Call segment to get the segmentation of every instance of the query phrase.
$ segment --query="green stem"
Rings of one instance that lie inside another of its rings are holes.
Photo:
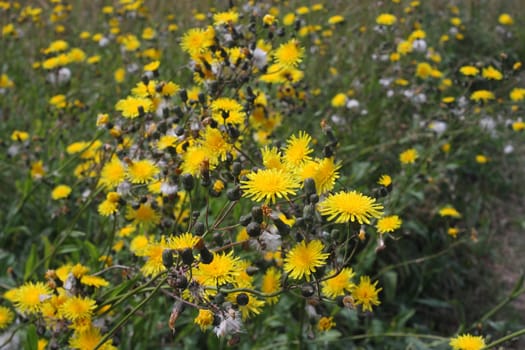
[[[523,329],[507,335],[503,337],[498,339],[482,348],[481,350],[494,348],[494,347],[512,339],[525,335],[525,328],[523,328]]]
[[[383,268],[377,272],[373,279],[376,279],[383,274],[388,271],[400,267],[402,267],[413,264],[417,264],[439,257],[445,254],[450,250],[465,242],[461,241],[456,241],[445,249],[434,254],[413,259],[402,262],[397,264],[389,265]]]
[[[161,287],[163,283],[168,279],[165,276],[157,285],[150,295],[149,295],[139,303],[127,314],[108,332],[105,334],[95,347],[94,350],[97,350],[121,327],[140,309],[155,296],[157,292]]]

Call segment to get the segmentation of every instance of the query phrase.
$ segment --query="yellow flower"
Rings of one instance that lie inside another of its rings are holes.
[[[245,121],[246,114],[243,110],[243,106],[233,98],[222,97],[215,100],[211,104],[212,116],[218,123],[223,124],[228,123],[237,124],[241,124]]]
[[[215,32],[214,32],[213,28],[209,27],[207,29],[195,28],[189,30],[184,34],[181,42],[181,46],[183,50],[191,55],[197,54],[203,52],[214,43]]]
[[[525,99],[525,89],[523,88],[514,88],[510,93],[509,95],[511,100],[516,102],[517,101],[523,101],[521,100]]]
[[[475,75],[479,74],[479,69],[473,66],[472,66],[466,65],[468,66],[462,66],[459,71],[460,71],[460,73],[466,76],[477,76]]]
[[[453,207],[449,205],[444,207],[439,210],[439,215],[443,217],[447,217],[460,218],[461,216],[461,214]]]
[[[312,158],[308,155],[314,151],[309,147],[311,140],[311,136],[304,131],[300,131],[298,136],[293,135],[287,140],[287,145],[284,149],[283,161],[289,168],[294,168],[311,159]]]
[[[216,155],[212,153],[209,149],[203,146],[199,145],[195,145],[187,148],[182,157],[183,162],[180,167],[183,173],[195,175],[199,174],[202,169],[208,167],[211,171],[215,168],[217,161]]]
[[[69,340],[69,346],[73,349],[84,350],[88,350],[95,349],[98,343],[102,340],[102,336],[99,329],[95,327],[90,325],[86,329],[82,331],[78,331],[74,332],[72,336]],[[117,348],[112,345],[112,341],[111,339],[102,344],[102,346],[98,348],[101,350],[116,350]]]
[[[390,176],[386,174],[382,174],[380,178],[377,183],[380,185],[385,186],[383,187],[388,187],[392,185],[392,180]]]
[[[101,171],[101,175],[100,177],[99,184],[106,187],[106,188],[111,189],[117,187],[125,179],[126,173],[126,169],[123,163],[120,161],[118,157],[113,157],[109,162],[105,164]]]
[[[281,272],[272,266],[272,267],[268,268],[262,278],[261,291],[266,294],[272,294],[279,291],[281,288]],[[266,298],[266,302],[270,305],[275,304],[279,300],[279,296],[277,295],[275,296]]]
[[[304,48],[300,47],[299,43],[296,39],[292,39],[286,43],[280,45],[278,49],[276,49],[273,55],[277,64],[283,67],[288,68],[296,67],[302,60],[304,53]]]
[[[261,310],[265,303],[265,302],[256,298],[254,294],[250,294],[242,293],[248,297],[248,303],[244,305],[237,304],[241,313],[243,321],[247,319],[252,315],[256,315],[260,314]],[[228,300],[233,303],[237,303],[237,298],[240,292],[236,293],[232,293],[228,295]]]
[[[153,61],[148,64],[147,63],[144,67],[144,71],[148,71],[152,72],[157,71],[160,65],[160,61],[156,60],[158,61]]]
[[[415,162],[418,157],[418,153],[416,149],[414,148],[410,148],[412,149],[408,149],[401,153],[399,157],[401,163],[404,164],[411,164],[415,163]]]
[[[500,15],[498,19],[498,22],[503,25],[512,25],[513,23],[513,19],[509,14],[505,13],[504,13]]]
[[[347,99],[347,98],[346,94],[342,93],[338,93],[332,98],[331,103],[332,106],[338,108],[336,107],[341,107],[345,106]]]
[[[352,268],[344,267],[336,276],[322,282],[322,290],[323,294],[330,298],[334,299],[338,296],[344,295],[355,287],[355,285],[352,281],[354,274]],[[331,270],[325,275],[330,276],[335,274],[337,270]]]
[[[517,121],[512,123],[512,129],[515,131],[521,131],[525,129],[525,122],[521,121]]]
[[[475,158],[476,162],[480,164],[484,164],[488,162],[489,161],[488,157],[485,156],[481,154],[477,154]]]
[[[318,209],[322,216],[328,216],[328,221],[334,221],[337,223],[345,223],[349,221],[370,224],[370,218],[377,218],[381,216],[383,207],[381,204],[376,203],[376,199],[364,195],[356,191],[347,192],[341,191],[337,193],[329,195],[325,200],[319,203]]]
[[[129,164],[127,171],[127,176],[133,184],[143,184],[148,183],[154,180],[155,176],[159,173],[159,168],[151,161],[147,159],[143,159],[145,160],[134,161]]]
[[[316,268],[323,266],[329,255],[328,253],[322,253],[324,246],[322,242],[318,240],[314,240],[308,243],[304,239],[303,241],[290,250],[286,256],[284,263],[284,271],[288,273],[291,278],[296,279],[300,279],[305,276],[308,282],[310,279],[310,275],[316,271]]]
[[[115,106],[116,111],[121,111],[123,117],[132,119],[140,116],[147,112],[151,111],[153,107],[151,100],[147,98],[142,98],[129,96],[125,99],[119,100]]]
[[[361,276],[359,284],[352,290],[351,296],[353,297],[355,305],[362,305],[363,311],[372,311],[372,305],[376,306],[380,304],[378,297],[378,293],[383,289],[381,288],[377,289],[377,281],[372,284],[369,276]]]
[[[239,18],[239,14],[234,10],[232,9],[233,10],[217,13],[213,15],[214,25],[217,26],[228,24],[232,23],[233,24],[237,23]]]
[[[227,155],[232,151],[232,146],[227,140],[227,136],[222,133],[218,128],[214,128],[207,126],[203,136],[202,144],[204,148],[206,148],[209,153],[215,155],[215,158],[222,160],[226,160]]]
[[[103,287],[109,285],[109,282],[103,278],[98,276],[90,275],[85,275],[81,277],[80,282],[85,285],[87,286],[91,286],[96,288]]]
[[[476,90],[471,94],[470,99],[474,101],[479,101],[488,102],[486,101],[491,100],[495,99],[495,98],[494,94],[491,91],[485,90]]]
[[[146,226],[155,225],[160,222],[160,214],[153,209],[150,204],[146,203],[141,203],[137,209],[132,208],[134,207],[129,206],[126,215],[126,219],[133,220],[133,224],[137,225],[141,224]]]
[[[452,338],[449,344],[453,350],[480,350],[486,346],[485,342],[482,336],[473,336],[469,334],[463,334],[465,335],[460,335],[454,338]]]
[[[377,230],[381,234],[392,232],[400,227],[401,227],[402,221],[399,217],[398,215],[393,215],[389,216],[383,217],[379,219],[376,225]]]
[[[195,279],[201,284],[216,287],[228,283],[233,283],[239,274],[238,263],[239,265],[239,259],[233,256],[233,252],[232,250],[229,254],[219,253],[213,253],[213,259],[210,264],[200,263],[198,267],[194,272]]]
[[[11,140],[14,141],[22,142],[27,140],[29,137],[29,133],[28,133],[24,131],[14,130],[11,135]]]
[[[396,23],[397,19],[396,16],[393,15],[388,13],[381,13],[376,19],[376,23],[380,25],[390,26]]]
[[[155,30],[154,29],[150,27],[145,27],[142,33],[142,38],[145,40],[151,40],[155,38],[157,34]]]
[[[286,14],[283,18],[283,24],[286,26],[290,26],[294,24],[295,23],[295,19],[296,17],[294,13],[293,12]]]
[[[424,79],[428,78],[431,74],[433,70],[431,65],[426,62],[419,62],[416,68],[416,76],[421,78]]]
[[[16,308],[21,312],[25,314],[33,314],[38,313],[41,309],[44,301],[51,297],[52,293],[48,286],[41,282],[28,282],[16,289],[13,295],[12,301]]]
[[[75,296],[67,299],[61,306],[59,310],[60,314],[65,318],[73,322],[84,319],[92,319],[93,311],[96,307],[96,301],[89,298],[84,298],[79,296]]]
[[[59,109],[63,109],[67,107],[67,103],[66,96],[62,94],[58,94],[60,95],[56,95],[50,98],[49,103],[50,104],[55,107]]]
[[[2,306],[0,306],[0,330],[7,328],[10,325],[14,318],[14,313],[9,308]]]
[[[0,77],[0,89],[11,88],[14,86],[14,82],[5,74],[1,74]]]
[[[194,319],[194,323],[198,325],[202,331],[205,331],[208,327],[212,325],[214,320],[214,314],[210,310],[204,309],[199,309],[199,311],[198,316]]]
[[[454,238],[457,238],[458,232],[459,234],[459,229],[455,227],[450,227],[449,229],[448,227],[447,234]]]
[[[180,250],[189,249],[193,249],[199,240],[199,238],[190,233],[186,232],[188,233],[183,233],[176,236],[172,237],[169,238],[168,244],[171,249]]]
[[[332,329],[336,324],[333,319],[333,317],[326,317],[324,316],[319,319],[318,324],[317,326],[320,331],[326,331]]]
[[[344,17],[340,15],[336,15],[331,17],[328,19],[328,24],[334,25],[337,24],[341,23],[345,21]]]
[[[281,198],[288,199],[288,195],[296,195],[296,190],[299,186],[299,183],[293,179],[289,174],[282,170],[278,169],[266,169],[246,174],[247,180],[241,181],[241,187],[244,197],[252,198],[255,201],[264,201],[267,203],[275,203],[276,199]]]
[[[53,200],[57,200],[67,198],[70,194],[72,190],[71,187],[70,187],[66,185],[57,185],[53,190],[51,194],[51,196]]]
[[[502,73],[498,70],[491,66],[487,67],[482,69],[482,76],[487,79],[494,80],[501,80],[504,78],[503,77]]]

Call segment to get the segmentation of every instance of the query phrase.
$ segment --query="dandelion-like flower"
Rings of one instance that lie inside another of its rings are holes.
[[[360,224],[370,224],[370,218],[377,218],[381,216],[383,207],[381,204],[377,203],[375,199],[364,195],[356,191],[347,192],[341,191],[337,193],[329,195],[325,200],[318,204],[318,209],[322,216],[328,216],[328,221],[334,221],[337,223],[345,223],[351,221],[356,221]]]
[[[3,306],[0,306],[0,330],[4,329],[10,325],[14,318],[14,314],[11,309],[8,308]]]
[[[194,275],[197,281],[201,284],[215,286],[234,282],[239,273],[238,266],[239,262],[238,258],[234,257],[232,252],[225,254],[214,254],[214,258],[210,264],[200,264],[198,268],[194,271]]]
[[[199,309],[199,312],[197,316],[194,320],[194,323],[198,325],[202,331],[204,331],[213,324],[214,316],[213,312],[209,310],[205,309]]]
[[[126,169],[123,163],[119,159],[118,157],[113,157],[109,162],[105,164],[101,171],[101,175],[100,177],[99,184],[106,187],[110,189],[117,187],[121,182],[125,180],[126,173]]]
[[[356,286],[352,281],[354,274],[352,268],[345,267],[336,276],[322,282],[322,290],[323,294],[330,298],[335,298],[338,296],[344,295],[352,290]],[[332,270],[327,273],[327,276],[335,275],[336,271]]]
[[[284,262],[284,271],[288,273],[291,278],[300,279],[304,276],[308,282],[310,279],[310,275],[315,272],[317,268],[323,266],[329,255],[328,253],[322,253],[324,246],[322,242],[318,240],[314,240],[308,243],[304,240],[298,244],[288,252]]]
[[[308,155],[314,151],[308,146],[311,141],[311,136],[304,132],[299,132],[299,136],[293,135],[290,137],[284,150],[283,160],[287,166],[292,167],[292,168],[302,164],[306,161],[312,158]]]
[[[361,276],[359,284],[353,289],[351,294],[354,300],[355,305],[362,305],[363,311],[372,311],[372,305],[376,306],[380,304],[378,297],[378,293],[383,289],[381,288],[377,289],[377,281],[372,284],[369,276]]]
[[[148,98],[143,98],[137,97],[129,96],[125,99],[119,100],[115,106],[116,111],[121,111],[123,117],[133,119],[138,117],[142,114],[151,111],[153,107],[152,101]]]
[[[406,150],[400,154],[399,159],[402,164],[413,164],[419,156],[419,155],[416,149],[415,148],[411,148]]]
[[[495,99],[495,95],[491,91],[485,90],[476,90],[471,94],[470,99],[474,101],[479,101],[488,102],[486,101],[491,100]]]
[[[66,185],[57,185],[53,190],[51,194],[51,196],[53,200],[57,200],[67,198],[70,194],[72,190],[71,187],[70,187]]]
[[[460,212],[458,212],[455,208],[450,205],[447,205],[439,210],[439,215],[443,217],[449,217],[456,218],[460,218],[461,216]]]
[[[281,273],[274,267],[269,267],[266,271],[262,278],[261,291],[267,294],[273,294],[281,289]],[[267,297],[266,302],[270,305],[275,304],[279,300],[279,296],[274,296],[272,297]]]
[[[278,49],[274,53],[274,57],[276,62],[281,66],[287,68],[294,67],[298,65],[302,60],[304,53],[304,48],[300,47],[299,43],[296,39],[292,39],[286,43],[280,45]]]
[[[379,219],[376,225],[377,231],[381,234],[392,232],[400,227],[401,227],[402,221],[399,217],[398,215],[393,215],[389,216],[386,216]]]
[[[67,299],[60,307],[59,311],[63,317],[73,322],[84,319],[92,319],[93,311],[96,307],[96,302],[88,297],[84,298],[79,296],[75,296]]]
[[[13,296],[13,302],[15,306],[20,312],[30,314],[38,313],[41,309],[43,302],[51,296],[51,291],[44,283],[40,282],[32,283],[34,282],[28,282],[17,289]]]
[[[319,319],[318,324],[317,326],[320,331],[326,331],[332,329],[336,324],[332,317],[328,317],[324,316]]]
[[[159,172],[159,168],[151,161],[147,159],[144,160],[134,161],[128,166],[127,175],[131,182],[135,184],[143,184],[151,182],[154,178]]]
[[[249,173],[246,175],[247,179],[240,182],[244,197],[252,198],[255,201],[264,201],[267,203],[275,203],[276,199],[281,198],[288,199],[289,195],[296,195],[296,190],[299,186],[299,183],[292,178],[288,173],[283,170],[277,169],[267,169]]]
[[[465,335],[460,335],[454,338],[452,338],[449,344],[453,350],[480,350],[486,346],[485,342],[482,336],[475,336],[468,334],[463,334]]]

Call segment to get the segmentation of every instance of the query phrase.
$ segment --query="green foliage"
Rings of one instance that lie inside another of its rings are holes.
[[[524,291],[522,275],[510,292],[494,289],[499,277],[491,268],[498,257],[497,237],[504,221],[521,222],[499,206],[509,198],[521,195],[524,125],[520,115],[525,98],[521,62],[525,51],[519,2],[467,4],[457,7],[448,1],[425,2],[385,1],[372,8],[362,2],[320,2],[314,5],[300,0],[281,3],[242,2],[229,12],[217,4],[182,2],[119,1],[112,4],[44,2],[36,6],[0,1],[0,116],[2,133],[0,163],[0,267],[8,273],[0,278],[4,296],[1,303],[16,311],[17,325],[0,313],[0,332],[29,349],[53,348],[150,349],[186,348],[297,349],[449,349],[450,338],[466,333],[482,336],[486,344],[498,345],[524,334],[522,320],[497,314]],[[461,72],[466,65],[478,68],[474,77]],[[512,13],[513,25],[493,15]],[[393,14],[396,23],[385,23],[380,14]],[[494,94],[494,98],[472,98],[480,91]],[[271,271],[279,274],[269,283]]]

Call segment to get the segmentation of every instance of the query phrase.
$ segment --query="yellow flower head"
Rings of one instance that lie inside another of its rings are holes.
[[[460,335],[454,338],[452,338],[449,344],[453,350],[480,350],[486,346],[485,342],[482,336],[475,336],[468,334],[463,334],[465,335]]]
[[[105,164],[101,171],[101,175],[100,177],[99,184],[106,187],[106,188],[111,189],[117,187],[121,182],[125,180],[126,173],[126,169],[123,163],[119,159],[118,157],[113,157],[109,162]]]
[[[476,90],[471,94],[470,99],[474,101],[479,101],[488,102],[486,101],[491,100],[495,99],[495,95],[490,91],[486,90]]]
[[[322,290],[323,294],[330,298],[334,299],[339,296],[344,295],[352,290],[356,286],[352,281],[354,274],[352,268],[344,267],[338,274],[336,270],[332,270],[327,273],[327,276],[336,276],[322,282]]]
[[[119,100],[115,106],[116,111],[121,111],[123,117],[128,118],[132,118],[130,119],[136,118],[147,112],[151,111],[153,107],[152,101],[148,98],[144,98],[128,96],[126,99]]]
[[[12,301],[17,309],[21,312],[25,314],[31,314],[38,313],[41,309],[44,302],[49,298],[50,298],[52,293],[48,286],[41,282],[28,282],[16,289],[16,291],[13,296]]]
[[[301,47],[296,39],[292,39],[286,43],[280,45],[275,51],[273,55],[277,64],[283,67],[288,68],[296,67],[302,60],[304,53],[304,48]]]
[[[198,316],[194,319],[194,323],[198,325],[202,331],[204,331],[213,324],[214,317],[214,313],[209,310],[205,309],[199,309],[199,311]]]
[[[364,195],[356,191],[344,192],[346,191],[342,191],[330,195],[323,201],[318,204],[318,209],[322,216],[328,216],[328,221],[334,221],[337,223],[345,223],[350,221],[355,222],[370,224],[370,218],[377,218],[381,216],[383,207],[381,204],[377,203],[375,199]]]
[[[504,13],[500,15],[498,19],[498,22],[503,25],[511,25],[514,23],[513,19],[509,14],[505,13]]]
[[[319,330],[322,331],[326,331],[332,329],[336,324],[332,317],[326,317],[324,316],[320,318],[317,325]]]
[[[235,282],[236,279],[240,272],[238,267],[239,265],[239,259],[233,256],[233,250],[227,254],[222,253],[213,254],[213,259],[210,264],[201,263],[195,271],[194,276],[199,283],[203,285],[215,286]]]
[[[289,195],[296,195],[296,189],[300,186],[298,182],[293,179],[288,173],[283,170],[277,169],[267,169],[249,173],[246,175],[247,179],[240,182],[244,197],[252,198],[255,201],[264,201],[267,203],[275,203],[276,199],[284,198],[288,199]]]
[[[443,217],[461,218],[461,214],[453,207],[449,205],[444,207],[439,210],[439,215]]]
[[[57,200],[67,198],[70,194],[72,190],[71,187],[61,184],[63,185],[59,185],[54,188],[51,194],[51,196],[53,200]]]
[[[377,231],[381,234],[392,232],[400,227],[401,227],[402,221],[399,217],[398,215],[393,215],[389,216],[383,217],[379,219],[376,225]]]
[[[382,174],[380,178],[377,183],[380,185],[385,186],[383,187],[388,187],[392,185],[392,180],[390,176],[386,174]]]
[[[503,74],[498,70],[491,66],[487,67],[482,69],[482,76],[487,79],[492,80],[502,80],[503,78]]]
[[[462,66],[459,71],[460,71],[460,73],[466,76],[477,76],[475,75],[479,74],[479,69],[473,66],[472,66],[466,65],[468,66]]]
[[[4,329],[10,325],[14,318],[14,314],[11,309],[8,308],[3,306],[0,306],[0,330]]]
[[[155,176],[159,173],[159,168],[151,161],[147,159],[144,160],[134,161],[129,164],[127,171],[127,176],[133,184],[143,184],[148,183],[154,180]]]
[[[361,276],[359,284],[352,290],[351,296],[353,297],[355,305],[362,305],[363,311],[372,311],[372,306],[376,306],[380,304],[378,297],[379,292],[382,288],[377,289],[377,281],[372,284],[369,276]]]
[[[393,14],[385,13],[381,13],[376,19],[376,23],[380,25],[390,26],[396,23],[397,22],[397,18]]]
[[[415,162],[418,157],[418,153],[416,149],[414,148],[410,148],[401,153],[399,157],[401,163],[404,164],[411,164],[415,163]]]
[[[75,296],[67,299],[61,306],[59,310],[60,314],[65,318],[73,322],[80,320],[91,319],[93,312],[96,307],[96,301],[89,298],[84,298],[79,296]]]
[[[270,294],[277,292],[281,289],[281,272],[274,267],[269,267],[266,271],[262,279],[261,290],[263,293]],[[279,299],[279,295],[275,296],[266,298],[266,302],[270,305],[275,304]]]
[[[286,256],[284,263],[284,271],[288,273],[291,278],[296,279],[300,279],[304,276],[308,282],[310,279],[310,275],[315,272],[317,268],[325,265],[325,262],[329,255],[328,253],[322,253],[324,246],[322,242],[318,240],[314,240],[308,243],[304,239],[303,241],[290,250]]]
[[[301,131],[298,136],[293,135],[287,140],[287,145],[284,149],[283,162],[289,167],[294,168],[300,165],[304,162],[312,158],[308,155],[314,151],[309,147],[311,140],[311,136],[305,132]]]

